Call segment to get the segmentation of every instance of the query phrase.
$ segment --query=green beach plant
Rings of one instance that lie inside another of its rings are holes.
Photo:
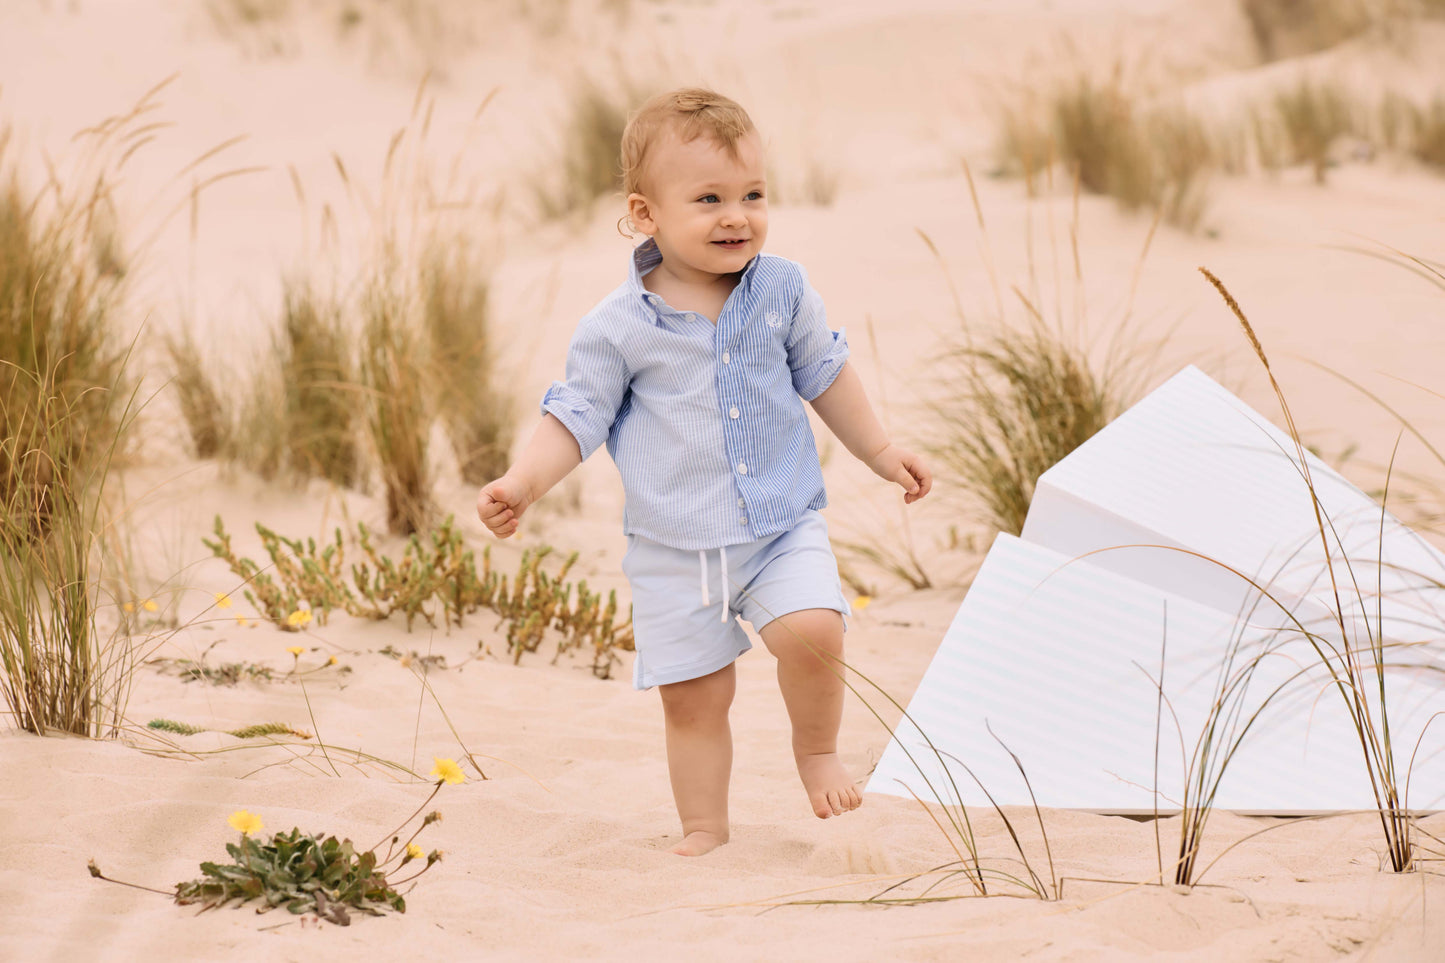
[[[453,760],[437,758],[431,773],[437,780],[431,794],[396,829],[371,848],[360,851],[351,840],[331,835],[304,834],[297,828],[273,835],[268,843],[252,836],[264,828],[260,817],[244,809],[228,817],[228,825],[241,834],[238,842],[225,845],[232,862],[201,862],[201,877],[177,884],[172,893],[106,877],[93,860],[87,866],[92,877],[172,897],[180,905],[200,903],[205,910],[260,901],[259,913],[282,907],[294,915],[313,913],[320,919],[342,926],[350,925],[352,910],[377,917],[389,911],[406,912],[405,896],[417,879],[444,858],[440,850],[425,851],[415,842],[422,831],[442,818],[437,810],[421,815],[444,784],[463,783],[465,775]],[[397,877],[409,867],[409,875]]]
[[[397,611],[405,615],[408,632],[418,616],[432,627],[463,624],[463,616],[484,608],[497,614],[506,626],[507,651],[515,664],[527,653],[536,652],[550,630],[558,631],[557,656],[576,650],[593,655],[592,673],[606,680],[617,663],[617,651],[630,651],[633,644],[629,618],[620,623],[616,592],[593,592],[585,580],[573,583],[565,578],[578,557],[574,552],[553,575],[541,567],[551,548],[525,551],[511,580],[491,568],[490,545],[484,550],[479,564],[450,516],[428,534],[409,536],[401,559],[392,559],[377,548],[373,532],[359,522],[354,540],[363,557],[346,569],[347,544],[339,527],[330,542],[286,538],[258,523],[256,527],[271,561],[264,567],[235,553],[221,517],[216,516],[213,540],[204,540],[207,547],[246,582],[245,598],[278,628],[296,632],[313,619],[324,625],[335,608],[357,617],[381,621]]]

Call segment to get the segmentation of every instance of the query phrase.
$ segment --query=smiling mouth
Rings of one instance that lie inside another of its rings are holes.
[[[738,248],[745,245],[749,241],[746,239],[737,239],[733,240],[716,241],[712,243],[728,248],[733,249]]]

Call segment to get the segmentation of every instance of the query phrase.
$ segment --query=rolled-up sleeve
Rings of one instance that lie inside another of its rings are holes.
[[[806,401],[812,401],[832,384],[849,356],[845,328],[834,332],[828,327],[823,300],[808,282],[806,273],[800,266],[801,295],[795,310],[786,344],[788,361],[795,390]]]
[[[584,461],[606,441],[630,382],[630,374],[622,354],[589,319],[580,324],[569,346],[564,381],[554,382],[541,401],[541,410],[558,418],[574,437]]]

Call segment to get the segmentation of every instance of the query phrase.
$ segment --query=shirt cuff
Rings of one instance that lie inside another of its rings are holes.
[[[549,413],[557,417],[572,435],[578,444],[583,462],[604,443],[611,425],[600,425],[596,409],[581,393],[561,382],[555,382],[547,391],[541,403],[541,410],[544,415]]]
[[[828,351],[820,358],[794,371],[792,376],[795,389],[803,400],[811,401],[830,387],[840,372],[850,354],[850,350],[846,337],[846,328],[841,328],[832,334],[832,344]]]

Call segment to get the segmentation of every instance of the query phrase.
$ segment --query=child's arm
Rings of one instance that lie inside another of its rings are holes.
[[[496,537],[506,538],[517,530],[520,518],[527,508],[582,462],[581,450],[576,439],[557,417],[549,413],[544,418],[521,455],[502,477],[489,483],[480,490],[477,505],[478,516]]]
[[[845,363],[830,386],[811,401],[813,408],[833,433],[851,453],[882,478],[898,483],[905,491],[905,503],[911,503],[926,496],[931,489],[932,477],[930,470],[917,454],[894,445],[872,411],[859,376],[850,364]]]

